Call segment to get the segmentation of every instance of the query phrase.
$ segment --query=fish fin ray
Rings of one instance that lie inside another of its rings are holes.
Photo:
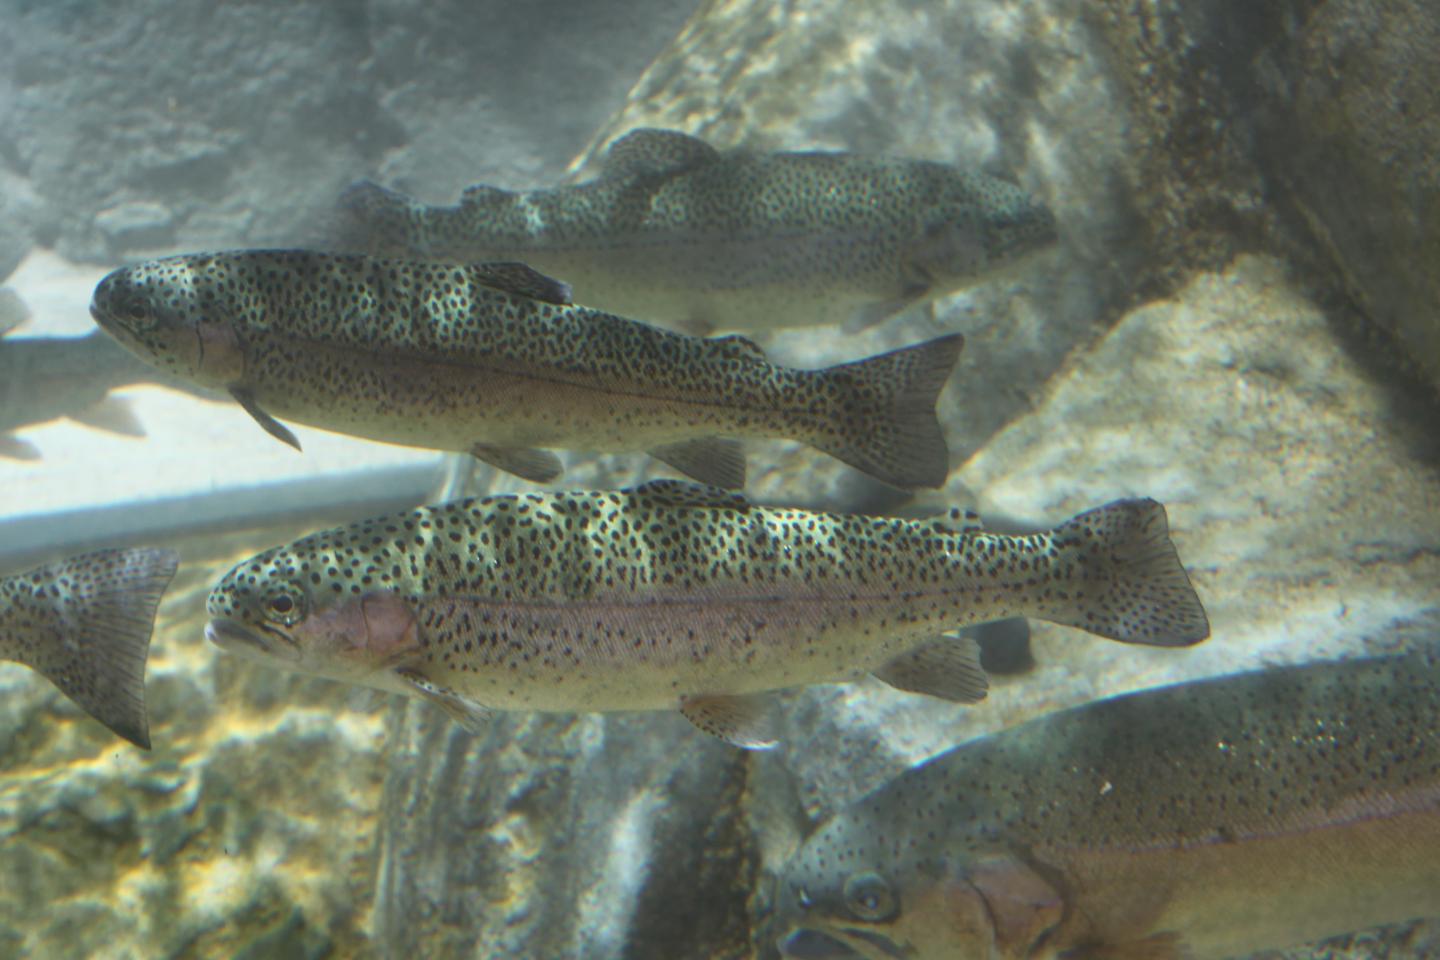
[[[299,441],[289,429],[261,408],[249,388],[241,387],[230,387],[229,392],[233,399],[270,435],[292,447],[298,451],[302,449]]]
[[[554,453],[534,448],[506,447],[482,444],[475,444],[469,449],[472,456],[501,470],[537,483],[550,483],[563,474],[563,465]]]
[[[949,472],[948,448],[935,410],[939,395],[950,376],[963,346],[963,336],[952,334],[873,357],[828,368],[822,374],[836,382],[838,400],[833,410],[833,426],[811,442],[814,446],[884,482],[901,488],[942,487]]]
[[[63,639],[44,646],[34,657],[37,662],[23,661],[51,681],[72,701],[111,731],[143,749],[150,749],[144,678],[157,606],[176,569],[178,558],[173,550],[135,548],[99,551],[66,559],[35,573],[38,578],[69,583],[69,592],[60,602],[60,632]]]
[[[410,667],[399,667],[393,672],[406,683],[415,695],[437,706],[469,733],[478,734],[486,731],[493,712],[488,708],[442,685],[432,682],[419,671]]]
[[[714,147],[700,139],[678,131],[656,128],[638,128],[630,131],[610,144],[603,157],[602,176],[614,178],[639,177],[679,173],[714,161],[721,155]]]
[[[712,486],[671,479],[663,478],[654,480],[629,488],[625,492],[637,497],[652,499],[667,506],[697,507],[727,509],[745,512],[752,506],[743,494]]]
[[[107,396],[98,403],[78,413],[71,414],[69,418],[90,427],[132,437],[146,437],[146,431],[136,416],[133,409],[125,399],[113,396]]]
[[[1207,615],[1171,540],[1164,506],[1153,499],[1117,500],[1081,514],[1055,529],[1050,537],[1062,560],[1068,555],[1075,560],[1075,595],[1064,608],[1047,612],[1043,617],[1121,642],[1161,646],[1186,646],[1205,640],[1210,631]]]
[[[988,678],[980,663],[979,643],[967,636],[944,636],[938,640],[929,642],[897,656],[873,672],[876,677],[896,689],[922,694],[957,703],[976,703],[985,699],[988,689]]]
[[[778,742],[771,724],[767,699],[751,695],[699,695],[681,698],[680,713],[698,729],[730,744],[744,749],[759,750],[772,749]]]
[[[42,458],[39,450],[34,444],[11,433],[0,433],[0,457],[17,460],[28,461],[34,461]]]
[[[649,450],[650,455],[703,484],[723,489],[738,489],[744,486],[746,478],[746,460],[742,444],[738,440],[719,438],[702,438],[669,444]]]
[[[482,285],[508,293],[559,305],[568,305],[572,303],[572,291],[570,285],[541,273],[521,262],[511,262],[475,263],[468,268]]]

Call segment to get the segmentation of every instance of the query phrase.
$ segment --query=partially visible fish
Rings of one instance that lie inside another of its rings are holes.
[[[118,735],[143,748],[151,747],[144,695],[144,674],[157,605],[177,566],[177,555],[171,550],[138,548],[97,551],[0,579],[0,658],[19,662],[42,674],[81,708]]]
[[[628,491],[493,496],[414,510],[316,534],[244,561],[223,577],[209,595],[207,638],[225,649],[285,668],[426,699],[471,728],[490,710],[590,711],[678,709],[700,729],[742,747],[771,745],[762,692],[822,682],[853,680],[869,672],[900,689],[967,703],[983,698],[987,686],[975,643],[943,636],[961,626],[1019,615],[1040,617],[1125,642],[1167,646],[1193,644],[1208,635],[1208,622],[1169,538],[1164,507],[1151,500],[1120,501],[1085,513],[1047,533],[1017,537],[986,534],[959,512],[941,520],[911,521],[758,507],[738,495],[675,481],[654,481]]]
[[[745,462],[736,437],[796,438],[897,487],[940,487],[948,472],[948,455],[934,406],[961,349],[962,338],[952,335],[868,359],[811,372],[770,364],[756,344],[737,336],[704,341],[571,304],[565,286],[519,264],[448,265],[296,251],[251,251],[166,258],[116,270],[98,284],[90,310],[98,323],[136,355],[191,383],[226,390],[272,435],[298,448],[296,439],[276,416],[385,442],[464,452],[527,479],[545,483],[562,473],[559,458],[536,447],[647,452],[691,477],[726,488],[744,485]]]
[[[114,389],[155,379],[154,371],[133,357],[100,330],[83,337],[11,337],[0,339],[0,456],[28,460],[39,459],[40,453],[31,443],[15,435],[15,431],[28,426],[67,417],[85,425],[128,436],[141,437],[146,433],[125,400],[109,395]]]
[[[458,207],[427,206],[368,181],[354,184],[341,196],[341,243],[375,254],[458,261],[521,260],[571,283],[578,301],[613,313],[700,333],[714,329],[751,330],[846,321],[853,330],[1018,266],[1056,241],[1054,216],[1042,204],[1012,184],[975,171],[940,163],[842,153],[720,153],[703,141],[672,130],[636,129],[610,145],[601,177],[581,185],[516,193],[482,185],[466,189]]]
[[[1137,693],[1059,712],[943,753],[856,802],[816,831],[782,870],[772,923],[782,954],[795,960],[1055,960],[1211,960],[1296,944],[1390,922],[1440,915],[1440,646],[1432,643],[1407,655],[1285,667]]]

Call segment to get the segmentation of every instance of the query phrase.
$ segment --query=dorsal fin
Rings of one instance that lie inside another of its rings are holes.
[[[744,358],[766,360],[767,358],[762,347],[754,341],[741,335],[729,335],[724,337],[712,338],[708,341],[727,354],[733,356]]]
[[[520,262],[507,262],[473,264],[469,268],[479,283],[498,290],[555,304],[566,305],[572,303],[570,285],[547,276]]]
[[[748,511],[751,506],[750,502],[741,494],[715,487],[671,479],[655,479],[625,490],[631,495],[644,497],[671,506],[701,507]]]
[[[713,161],[719,157],[718,151],[702,140],[677,131],[654,128],[639,128],[631,131],[615,141],[608,148],[603,159],[603,175],[607,177],[639,177],[681,172]]]

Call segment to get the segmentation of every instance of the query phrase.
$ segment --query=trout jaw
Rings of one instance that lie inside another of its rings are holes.
[[[204,631],[206,640],[225,651],[256,660],[281,660],[291,663],[298,663],[301,659],[301,651],[295,643],[278,630],[270,629],[254,629],[230,618],[214,618],[207,623]]]

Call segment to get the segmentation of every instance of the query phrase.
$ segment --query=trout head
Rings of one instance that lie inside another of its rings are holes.
[[[904,253],[905,267],[913,281],[937,295],[953,291],[983,278],[990,279],[1019,266],[1036,254],[1051,247],[1058,239],[1054,216],[1046,206],[1016,185],[983,174],[943,167],[931,171],[929,189],[924,190],[916,232]]]
[[[224,388],[242,380],[245,362],[232,318],[227,315],[225,302],[216,296],[209,275],[218,269],[218,258],[206,256],[181,256],[146,262],[115,270],[102,279],[93,294],[90,311],[97,324],[130,351],[159,369],[202,386]]]
[[[407,661],[416,649],[417,626],[407,600],[380,580],[377,570],[363,566],[329,531],[262,554],[234,568],[215,585],[207,601],[206,638],[225,651],[297,672],[387,690],[399,689],[392,668]]]
[[[913,834],[905,830],[905,817],[874,820],[865,815],[863,799],[858,813],[844,812],[813,833],[789,862],[780,877],[772,928],[781,955],[792,960],[1017,960],[1050,956],[1044,942],[1062,917],[1060,896],[1026,864],[1008,853],[940,833]]]

